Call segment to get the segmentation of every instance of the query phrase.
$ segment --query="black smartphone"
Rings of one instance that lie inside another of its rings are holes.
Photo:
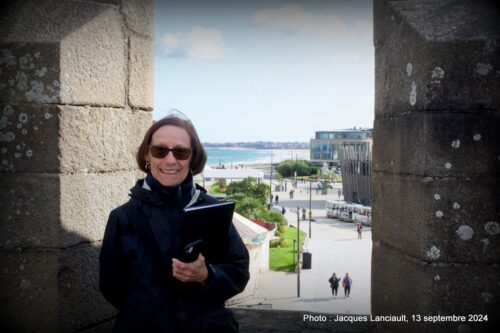
[[[193,262],[197,260],[200,253],[201,253],[203,245],[203,240],[199,239],[186,245],[183,250],[182,261],[188,263]]]

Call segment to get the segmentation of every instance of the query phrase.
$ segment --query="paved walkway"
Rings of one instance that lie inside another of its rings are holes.
[[[301,270],[300,279],[300,298],[297,297],[297,273],[290,273],[269,271],[260,274],[257,290],[255,296],[246,300],[241,306],[253,306],[283,310],[306,311],[326,313],[349,314],[371,314],[370,298],[371,288],[371,252],[372,248],[371,231],[369,227],[363,227],[363,239],[357,239],[356,224],[347,223],[334,219],[326,218],[324,205],[318,205],[318,201],[323,201],[328,198],[337,199],[337,195],[322,196],[313,192],[313,199],[317,203],[312,208],[314,220],[311,224],[311,232],[312,238],[307,239],[307,250],[312,253],[312,269]],[[296,226],[296,203],[310,199],[305,184],[299,184],[299,189],[303,185],[302,192],[296,190],[294,200],[285,200],[286,192],[278,192],[280,196],[280,205],[284,205],[287,209],[286,217],[290,225]],[[345,299],[343,287],[339,286],[339,292],[336,297],[332,296],[328,280],[333,271],[342,278],[347,271],[353,280],[350,297]],[[300,221],[300,229],[309,234],[309,221]],[[300,206],[308,208],[308,204]]]

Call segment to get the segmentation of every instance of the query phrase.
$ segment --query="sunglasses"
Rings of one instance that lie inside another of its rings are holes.
[[[175,158],[179,160],[187,160],[191,155],[193,149],[189,148],[181,147],[170,148],[162,146],[150,145],[149,148],[150,151],[152,156],[156,158],[163,158],[167,156],[170,152],[172,152]]]

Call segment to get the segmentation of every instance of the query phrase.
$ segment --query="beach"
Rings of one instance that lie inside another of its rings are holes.
[[[265,149],[257,149],[237,148],[231,147],[229,148],[212,148],[206,149],[208,157],[207,165],[213,168],[223,167],[227,169],[235,168],[264,169],[269,169],[272,159],[272,164],[276,165],[285,160],[309,160],[310,154],[310,149],[281,149],[277,150]]]

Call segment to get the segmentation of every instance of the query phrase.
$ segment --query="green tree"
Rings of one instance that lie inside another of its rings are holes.
[[[297,176],[309,176],[314,175],[318,173],[318,168],[314,166],[310,161],[306,161],[302,160],[298,161],[291,160],[287,160],[280,163],[277,168],[277,172],[284,177],[290,177],[294,176],[294,171],[297,171]]]
[[[252,220],[258,219],[261,214],[267,210],[266,201],[270,193],[270,189],[267,184],[259,183],[253,178],[249,177],[240,181],[232,182],[227,186],[226,193],[228,195],[228,199],[236,202],[235,211],[240,214]]]
[[[264,203],[266,202],[267,198],[270,194],[270,190],[269,185],[262,183],[258,183],[256,179],[251,177],[247,177],[241,181],[235,182],[231,182],[227,187],[226,193],[230,196],[234,196],[236,194],[242,194],[248,197],[254,198],[260,200]]]
[[[265,210],[265,206],[261,200],[255,198],[247,197],[243,195],[236,195],[231,197],[231,200],[234,200],[236,202],[235,211],[245,217],[249,219],[254,220],[258,218],[263,210]]]

